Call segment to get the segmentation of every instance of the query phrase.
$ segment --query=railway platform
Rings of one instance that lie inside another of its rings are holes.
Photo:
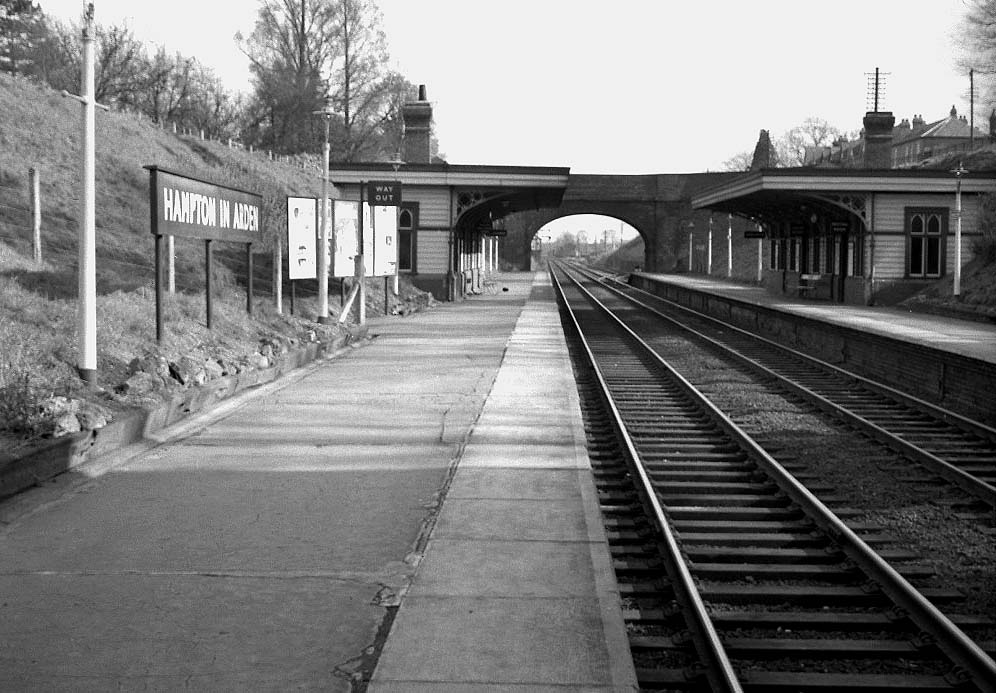
[[[0,690],[37,691],[171,690],[348,691],[374,668],[368,691],[628,691],[636,688],[615,580],[590,472],[576,390],[549,278],[539,273],[500,276],[505,291],[402,318],[372,318],[367,344],[230,400],[213,412],[161,432],[154,448],[119,454],[0,504]]]
[[[861,331],[920,346],[925,346],[996,365],[996,324],[986,323],[922,313],[915,313],[902,308],[848,305],[772,295],[760,286],[736,283],[706,277],[677,274],[633,273],[653,282],[672,284],[693,291],[714,294],[738,301]]]

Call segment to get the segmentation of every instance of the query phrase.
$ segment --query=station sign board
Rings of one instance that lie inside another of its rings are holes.
[[[369,181],[367,184],[367,203],[372,206],[392,206],[396,207],[400,205],[402,200],[402,185],[400,181]]]
[[[744,230],[744,239],[760,239],[765,237],[763,230]]]
[[[154,165],[144,166],[150,173],[150,194],[151,230],[154,235],[185,237],[251,243],[262,239],[262,196],[257,194],[178,174]]]
[[[499,228],[493,228],[486,231],[485,235],[489,236],[498,237],[507,237],[507,229]]]

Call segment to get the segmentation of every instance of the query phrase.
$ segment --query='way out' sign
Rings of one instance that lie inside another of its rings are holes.
[[[402,184],[398,181],[370,181],[367,185],[367,203],[372,206],[400,206],[402,199]]]

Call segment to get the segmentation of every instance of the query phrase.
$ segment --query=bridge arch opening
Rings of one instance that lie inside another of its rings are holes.
[[[600,214],[571,214],[548,221],[533,234],[531,241],[531,264],[533,268],[542,267],[549,258],[571,258],[582,259],[590,263],[623,271],[630,271],[644,264],[645,246],[642,234],[637,228],[617,217]]]

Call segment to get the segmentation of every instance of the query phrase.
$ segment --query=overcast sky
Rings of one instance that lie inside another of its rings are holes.
[[[843,130],[859,130],[866,106],[867,74],[879,67],[887,75],[881,110],[893,110],[898,121],[920,113],[928,122],[946,116],[952,105],[968,114],[968,77],[954,71],[955,28],[964,11],[964,0],[913,3],[908,0],[611,0],[504,0],[485,4],[471,0],[379,0],[393,63],[412,83],[426,83],[442,154],[452,163],[548,166],[567,166],[579,173],[643,173],[721,170],[725,161],[741,151],[752,151],[761,128],[777,137],[809,116],[821,117]],[[232,36],[252,31],[259,2],[94,0],[98,23],[128,23],[137,37],[199,59],[234,89],[249,90],[248,65]],[[38,0],[45,12],[63,19],[78,19],[84,3],[74,0]],[[988,110],[976,108],[976,125],[987,129]]]

